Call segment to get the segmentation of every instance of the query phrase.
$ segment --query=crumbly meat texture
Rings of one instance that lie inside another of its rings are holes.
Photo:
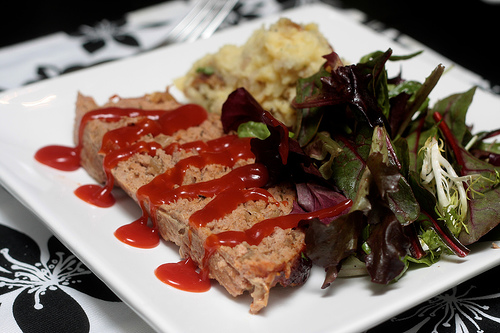
[[[300,229],[290,229],[284,230],[276,228],[275,232],[266,238],[258,245],[250,245],[244,242],[234,247],[221,246],[210,258],[208,265],[210,277],[217,280],[233,297],[250,291],[253,301],[250,308],[250,313],[257,313],[268,304],[269,290],[276,285],[293,286],[303,284],[309,275],[310,264],[302,258],[301,254],[305,247],[304,234]],[[210,222],[205,227],[191,227],[189,221],[191,214],[205,206],[212,198],[200,197],[194,200],[181,199],[171,204],[160,206],[157,212],[158,227],[162,237],[177,244],[182,258],[190,257],[200,265],[205,252],[204,243],[209,235],[228,230],[246,230],[256,223],[265,219],[290,214],[295,198],[295,192],[291,186],[282,185],[269,189],[274,199],[269,201],[252,201],[240,204],[237,209],[219,220]],[[145,154],[136,154],[126,161],[122,161],[112,171],[115,183],[137,202],[137,190],[154,179],[158,175],[175,166],[178,161],[197,153],[193,151],[179,151],[170,155],[160,148],[153,157]],[[108,123],[100,121],[89,122],[84,131],[82,146],[82,166],[100,182],[104,181],[102,169],[102,157],[98,153],[104,133],[119,126],[125,126],[135,119],[125,119],[117,123]],[[158,141],[164,147],[175,141],[182,143],[197,140],[207,141],[223,135],[219,116],[209,113],[209,119],[199,126],[179,131],[170,136],[161,136],[146,139]],[[184,184],[188,184],[218,178],[230,172],[231,168],[218,165],[209,165],[201,169],[190,167],[184,179]],[[78,100],[77,123],[84,113],[99,107],[91,98],[79,94]],[[234,168],[253,162],[251,159],[239,161]],[[121,106],[128,107],[125,99],[120,99]]]
[[[97,104],[92,97],[78,93],[77,97],[76,106],[74,130],[74,140],[75,144],[79,144],[79,129],[82,118],[87,112],[101,108],[112,107],[135,108],[149,110],[170,110],[181,106],[167,90],[163,92],[157,92],[139,97],[135,98],[121,98],[118,96],[111,97],[108,102],[101,106]],[[105,133],[111,130],[129,125],[138,121],[138,118],[125,118],[116,122],[105,122],[97,120],[92,120],[85,126],[81,140],[85,143],[81,152],[81,165],[93,178],[102,184],[106,179],[103,167],[103,155],[99,154],[103,137]]]
[[[97,109],[109,107],[135,108],[147,110],[172,110],[181,106],[167,90],[164,92],[158,92],[135,98],[128,98],[112,97],[108,102],[101,106],[98,105],[92,97],[78,94],[76,104],[76,113],[74,133],[74,142],[78,144],[80,122],[85,113]],[[81,153],[81,165],[94,179],[100,183],[104,183],[106,179],[105,173],[103,167],[103,162],[104,156],[99,153],[104,135],[108,131],[133,124],[139,121],[139,118],[124,118],[116,122],[108,122],[97,120],[93,120],[88,122],[83,131],[82,139],[83,143]],[[173,142],[183,143],[195,140],[209,140],[218,137],[222,134],[222,127],[218,116],[210,113],[208,119],[199,126],[179,131],[172,136],[161,135],[155,138],[148,137],[142,138],[145,141],[156,141],[164,147]]]

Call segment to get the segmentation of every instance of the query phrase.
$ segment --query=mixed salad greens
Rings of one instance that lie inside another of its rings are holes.
[[[397,280],[412,263],[433,264],[445,253],[465,257],[469,252],[467,246],[475,242],[500,223],[500,144],[487,142],[500,131],[474,133],[465,122],[467,110],[473,99],[475,88],[443,99],[431,106],[428,96],[445,70],[440,64],[423,83],[405,80],[400,76],[389,78],[385,66],[388,61],[402,61],[419,55],[394,56],[390,49],[385,52],[378,51],[364,57],[356,64],[344,65],[335,51],[325,57],[324,66],[313,76],[300,80],[297,85],[297,95],[293,105],[297,110],[297,124],[291,131],[265,111],[242,87],[231,94],[223,107],[222,120],[225,131],[236,130],[243,136],[253,136],[252,149],[258,162],[266,164],[270,175],[270,184],[293,180],[296,185],[298,198],[293,212],[315,211],[351,198],[353,206],[335,219],[302,221],[300,225],[306,232],[306,257],[326,269],[323,289],[335,280],[343,264],[353,258],[364,265],[373,282],[385,284]]]

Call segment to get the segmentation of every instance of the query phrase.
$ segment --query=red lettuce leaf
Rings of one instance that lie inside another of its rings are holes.
[[[322,288],[328,287],[335,279],[340,269],[342,260],[356,253],[360,244],[361,240],[362,229],[366,223],[364,215],[359,211],[354,212],[340,216],[327,225],[316,219],[305,221],[300,225],[306,229],[306,255],[311,259],[314,264],[324,267],[327,273]]]
[[[401,275],[405,271],[406,266],[403,260],[410,248],[410,242],[403,229],[403,227],[394,215],[383,204],[375,205],[368,218],[368,223],[371,224],[370,229],[370,234],[366,242],[370,249],[370,253],[365,256],[364,260],[372,281],[376,283],[386,284],[392,281]]]
[[[286,164],[288,156],[289,144],[289,131],[286,126],[271,115],[268,111],[264,110],[261,106],[245,88],[239,88],[231,93],[222,107],[221,119],[223,127],[225,133],[238,130],[239,125],[250,121],[261,122],[274,129],[279,134],[278,151],[283,164]]]
[[[226,133],[230,131],[236,131],[241,124],[249,121],[260,122],[266,124],[270,134],[265,140],[254,138],[251,141],[251,149],[255,156],[257,162],[266,165],[269,175],[269,180],[268,185],[272,185],[285,181],[293,181],[294,183],[323,181],[320,173],[310,157],[304,153],[297,141],[289,137],[289,132],[286,126],[271,115],[268,111],[264,110],[248,91],[243,88],[239,88],[229,95],[222,108],[221,121],[222,119],[223,129]]]
[[[297,196],[297,200],[294,204],[294,207],[291,214],[296,213],[313,212],[325,208],[335,206],[346,200],[346,197],[337,191],[325,186],[315,183],[296,183]],[[322,223],[327,224],[333,220],[334,218],[320,220]]]
[[[470,152],[477,158],[484,161],[494,166],[500,166],[500,154],[488,151],[477,149],[472,149]]]
[[[373,180],[377,186],[380,197],[385,201],[400,223],[404,225],[410,224],[418,218],[420,208],[418,203],[407,180],[401,173],[402,165],[399,160],[388,134],[383,127],[378,126],[374,129],[371,150],[367,160],[367,165],[372,175]]]
[[[315,94],[311,96],[303,96],[302,101],[294,100],[293,105],[297,109],[337,105],[343,105],[351,107],[359,117],[365,119],[373,127],[377,125],[385,125],[387,121],[379,105],[374,89],[378,85],[374,84],[385,71],[381,69],[392,53],[392,49],[377,57],[374,61],[347,66],[340,66],[332,70],[329,76],[321,76],[321,89]],[[306,119],[303,114],[302,119]]]

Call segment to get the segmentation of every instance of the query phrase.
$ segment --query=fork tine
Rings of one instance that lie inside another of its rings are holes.
[[[196,1],[196,3],[192,10],[192,15],[191,19],[183,29],[179,33],[176,39],[178,41],[186,41],[189,37],[191,42],[197,38],[191,39],[190,37],[197,34],[196,32],[199,26],[205,22],[209,19],[213,12],[214,8],[217,4],[218,0],[209,0],[205,1]]]
[[[203,17],[202,13],[204,8],[210,5],[213,0],[206,1],[194,1],[195,3],[193,7],[189,11],[173,29],[169,33],[166,40],[163,44],[166,44],[184,40],[186,36],[193,28],[189,28],[196,26]]]
[[[187,41],[191,42],[199,38],[207,38],[211,36],[224,20],[238,1],[236,0],[207,0],[199,1],[195,0],[194,4],[187,14],[183,17],[169,33],[164,41],[157,46],[158,47],[164,46],[176,42]]]
[[[210,37],[217,29],[222,23],[232,10],[235,5],[237,4],[238,0],[222,0],[223,5],[215,16],[211,21],[205,28],[199,37],[203,39]]]
[[[219,0],[207,0],[196,16],[184,30],[178,39],[178,41],[187,41],[191,42],[197,40],[204,28],[213,18],[214,14],[217,9],[218,4]]]

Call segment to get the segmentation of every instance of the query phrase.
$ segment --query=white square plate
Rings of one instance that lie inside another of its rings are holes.
[[[129,305],[156,330],[167,332],[323,332],[358,332],[373,326],[451,287],[500,263],[500,253],[485,243],[473,246],[471,255],[464,259],[450,257],[429,268],[411,270],[397,283],[386,286],[372,284],[367,277],[339,279],[327,290],[320,289],[325,274],[321,269],[314,269],[308,282],[300,288],[276,288],[272,290],[268,307],[258,315],[249,314],[250,296],[232,298],[217,284],[207,293],[196,294],[179,291],[160,282],[154,275],[154,269],[162,263],[179,261],[176,247],[166,243],[154,249],[144,250],[129,247],[114,239],[113,232],[120,226],[136,219],[140,214],[139,208],[121,192],[117,191],[117,203],[113,208],[102,209],[86,204],[72,194],[77,186],[94,182],[83,170],[66,173],[51,169],[36,162],[33,157],[38,148],[51,144],[72,145],[74,105],[78,91],[93,96],[101,104],[114,94],[124,97],[133,97],[163,89],[188,70],[194,61],[228,43],[242,44],[260,25],[274,23],[279,17],[273,16],[222,31],[209,39],[190,44],[175,45],[146,54],[107,64],[5,92],[0,95],[0,180],[3,186],[44,222],[52,232]],[[368,29],[344,13],[325,5],[313,5],[292,10],[281,15],[300,23],[315,22],[341,56],[353,62],[372,51],[393,48],[395,54],[409,54],[409,50]],[[500,124],[499,97],[478,89],[467,121],[474,124],[476,130],[487,129]],[[471,89],[471,84],[459,67],[453,67],[443,77],[431,96],[435,99]],[[396,63],[389,68],[389,74],[396,75],[402,65],[404,78],[422,81],[437,65],[424,56],[402,63]],[[445,58],[441,60],[446,65],[451,65]]]

